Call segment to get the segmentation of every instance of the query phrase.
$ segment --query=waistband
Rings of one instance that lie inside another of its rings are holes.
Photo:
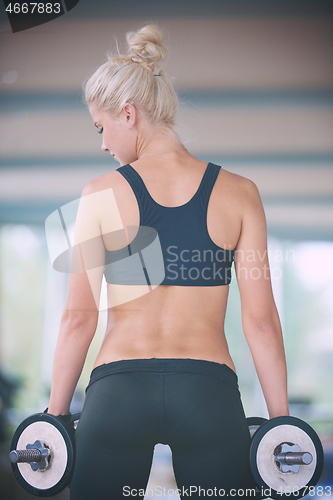
[[[158,375],[174,373],[196,373],[216,377],[230,384],[238,390],[238,378],[235,372],[225,364],[210,361],[188,358],[150,358],[148,359],[131,359],[116,361],[101,365],[93,369],[91,374],[89,383],[86,390],[95,382],[100,379],[113,374],[127,372],[153,372]]]

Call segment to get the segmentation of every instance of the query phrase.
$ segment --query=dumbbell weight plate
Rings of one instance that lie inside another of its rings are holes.
[[[266,418],[260,417],[247,417],[246,419],[248,426],[251,438],[252,438],[257,429],[263,424],[268,421]]]
[[[72,441],[67,431],[59,419],[49,414],[42,413],[33,415],[24,420],[17,429],[14,434],[11,445],[11,450],[18,449],[26,449],[27,444],[33,444],[37,439],[44,445],[50,448],[50,462],[48,467],[44,470],[33,471],[29,463],[12,463],[12,469],[17,480],[24,489],[35,496],[45,497],[54,495],[60,492],[68,485],[71,478],[74,466],[74,450]]]
[[[293,499],[303,497],[307,492],[303,487],[317,485],[323,466],[323,452],[321,443],[315,431],[305,422],[297,418],[284,416],[271,419],[258,428],[253,436],[250,448],[250,463],[252,474],[258,486],[265,489],[270,488],[271,492],[270,496],[281,500],[289,498],[291,494]],[[277,446],[283,442],[287,443],[298,444],[301,452],[310,452],[313,458],[312,463],[308,465],[301,465],[298,473],[289,472],[284,473],[279,470],[274,458],[274,452]]]

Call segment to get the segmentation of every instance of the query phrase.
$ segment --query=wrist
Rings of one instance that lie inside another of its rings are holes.
[[[268,412],[269,414],[269,418],[271,419],[276,417],[285,416],[289,416],[290,414],[288,406],[287,408],[277,410],[277,409],[272,410]]]
[[[48,413],[55,416],[65,416],[70,415],[70,411],[69,408],[62,408],[55,406],[50,405],[45,411],[45,413]]]

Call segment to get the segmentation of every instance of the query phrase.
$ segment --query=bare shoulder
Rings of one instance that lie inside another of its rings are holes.
[[[258,193],[258,189],[255,183],[249,179],[238,174],[233,173],[228,171],[221,168],[219,176],[219,182],[224,184],[225,188],[230,189],[233,191],[238,192],[238,194],[242,194],[250,196]]]
[[[220,192],[223,191],[223,196],[228,198],[231,203],[235,203],[239,208],[248,208],[251,206],[256,206],[261,205],[261,201],[259,191],[256,185],[252,180],[237,174],[221,169],[218,178],[217,186]]]
[[[87,183],[82,192],[78,214],[78,221],[82,221],[80,227],[82,227],[81,232],[84,238],[100,235],[101,230],[104,235],[123,228],[119,207],[115,194],[117,184],[122,177],[118,172],[114,171],[98,177]]]
[[[122,181],[122,177],[117,171],[113,171],[103,175],[101,175],[87,183],[84,187],[82,191],[82,196],[86,196],[92,194],[94,194],[107,189],[118,188],[121,183],[122,185],[121,179]]]

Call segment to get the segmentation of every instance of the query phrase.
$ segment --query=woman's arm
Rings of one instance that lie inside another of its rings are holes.
[[[69,296],[62,316],[59,335],[53,365],[52,383],[50,400],[48,412],[55,415],[64,414],[69,413],[70,404],[73,396],[74,391],[82,371],[88,350],[96,330],[98,319],[98,311],[95,305],[95,309],[83,309],[80,303],[81,310],[73,308],[71,297],[78,293],[82,296],[92,294],[90,287],[89,281],[86,275],[71,275],[69,286]],[[74,302],[78,302],[76,296]],[[94,299],[92,299],[92,305],[94,305]]]
[[[242,318],[244,333],[251,352],[267,406],[270,418],[289,414],[287,394],[287,375],[285,355],[281,327],[272,291],[267,252],[267,235],[265,215],[257,188],[251,181],[245,181],[245,190],[241,234],[237,245],[235,259],[235,267],[241,300]]]
[[[98,196],[93,192],[92,187],[88,185],[83,192],[83,196],[81,199],[75,226],[75,243],[78,250],[76,257],[81,261],[82,273],[70,273],[68,295],[61,321],[60,330],[54,358],[51,393],[48,412],[55,415],[69,413],[70,404],[76,386],[82,371],[88,350],[96,330],[98,319],[99,299],[104,266],[104,247],[100,229],[99,218]]]

